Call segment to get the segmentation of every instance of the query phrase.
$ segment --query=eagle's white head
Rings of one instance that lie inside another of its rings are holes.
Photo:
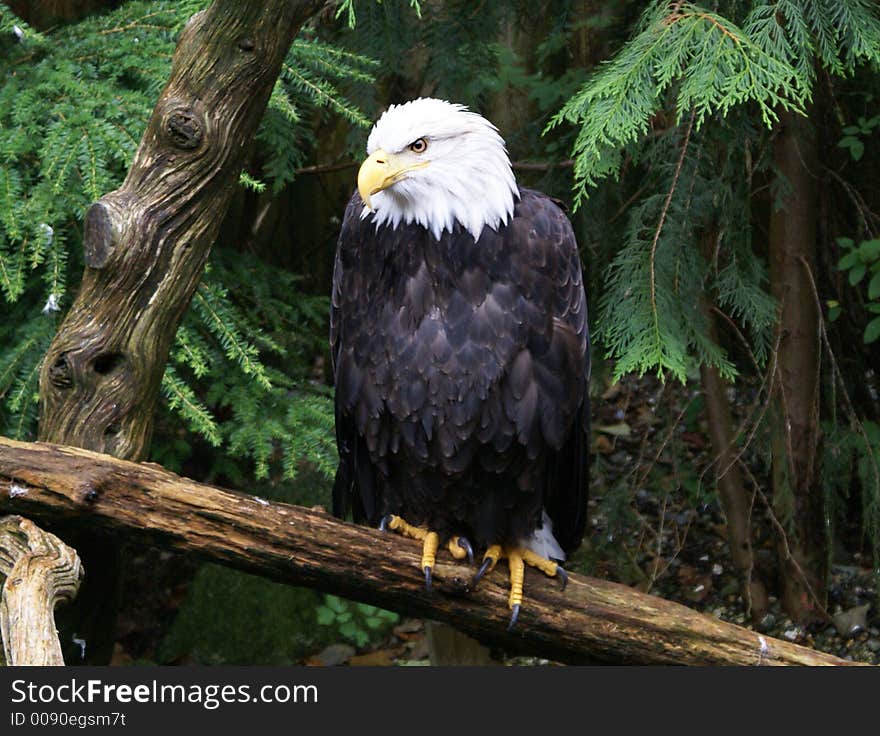
[[[518,190],[503,140],[494,126],[479,114],[469,111],[465,106],[431,98],[420,98],[403,104],[390,106],[375,124],[368,138],[367,149],[368,157],[361,166],[358,176],[358,188],[365,205],[362,217],[372,212],[378,225],[387,223],[396,228],[401,223],[415,222],[428,229],[439,239],[445,229],[451,232],[456,221],[477,240],[485,227],[496,229],[512,217]]]

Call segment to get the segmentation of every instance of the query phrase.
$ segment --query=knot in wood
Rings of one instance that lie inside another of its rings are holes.
[[[56,360],[49,369],[49,381],[55,388],[63,390],[71,388],[73,384],[72,368],[66,354],[62,354]]]
[[[464,596],[471,592],[470,579],[463,578],[457,575],[454,575],[446,581],[447,583],[444,589],[444,592],[452,596]]]
[[[82,503],[89,504],[93,504],[100,498],[100,491],[91,484],[87,483],[81,486],[79,490],[79,496]]]
[[[166,117],[164,127],[165,133],[173,145],[180,149],[191,150],[197,148],[201,143],[204,131],[203,123],[193,111],[188,109],[177,109],[170,112]]]
[[[251,52],[255,49],[255,44],[252,38],[246,37],[241,37],[238,42],[238,48],[242,51]]]

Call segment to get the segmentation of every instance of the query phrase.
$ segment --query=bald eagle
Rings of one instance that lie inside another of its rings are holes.
[[[502,137],[489,121],[461,105],[424,98],[389,107],[371,130],[355,193],[347,205],[337,246],[331,300],[331,347],[339,463],[333,490],[333,512],[423,540],[422,566],[429,589],[438,546],[445,546],[458,559],[485,551],[477,580],[501,558],[509,560],[511,627],[520,613],[524,564],[566,581],[559,563],[579,544],[584,532],[587,502],[590,358],[586,300],[578,249],[570,223],[561,208],[542,193],[517,186]]]

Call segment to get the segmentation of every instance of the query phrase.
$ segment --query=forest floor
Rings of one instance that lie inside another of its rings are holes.
[[[651,376],[611,383],[595,398],[589,532],[583,546],[566,565],[568,569],[628,584],[718,618],[851,660],[880,664],[880,612],[870,555],[856,530],[835,545],[827,606],[828,620],[806,627],[794,625],[771,595],[769,610],[758,623],[750,620],[729,555],[724,519],[716,499],[713,479],[707,469],[713,464],[700,392],[689,385],[661,383]],[[297,663],[315,665],[428,665],[428,647],[423,623],[317,593],[273,583],[215,566],[197,568],[167,553],[143,550],[131,555],[124,599],[126,603],[119,621],[115,663],[138,661],[255,664]],[[766,509],[756,504],[753,513],[757,532],[753,540],[757,573],[771,584],[776,534]],[[743,455],[758,483],[767,475],[758,442]],[[747,416],[748,390],[739,389],[733,403],[735,415]],[[507,664],[543,664],[532,658],[508,658],[500,657]],[[226,606],[228,614],[217,617],[218,606]]]

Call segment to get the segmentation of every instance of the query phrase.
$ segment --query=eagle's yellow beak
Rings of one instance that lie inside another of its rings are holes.
[[[359,193],[364,203],[368,208],[372,209],[371,196],[389,187],[405,178],[410,171],[422,168],[428,165],[427,161],[412,160],[406,153],[400,154],[391,154],[379,148],[366,159],[360,167],[357,180]]]

